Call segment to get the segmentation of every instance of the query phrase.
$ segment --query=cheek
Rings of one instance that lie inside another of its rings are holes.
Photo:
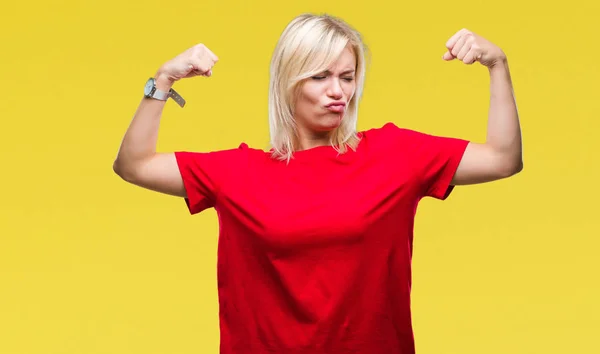
[[[298,106],[302,111],[305,111],[310,110],[313,105],[312,98],[308,96],[304,95],[299,99],[297,107]]]
[[[312,116],[315,109],[315,104],[312,100],[312,98],[304,94],[300,96],[296,102],[295,109],[296,114],[297,114],[302,117],[306,118]]]
[[[349,98],[353,97],[354,94],[356,90],[356,86],[354,82],[350,83],[349,83],[344,87],[344,91],[347,97]]]
[[[313,104],[319,102],[320,97],[320,93],[317,88],[318,87],[311,87],[311,88],[305,91],[304,96],[305,102],[309,104]]]

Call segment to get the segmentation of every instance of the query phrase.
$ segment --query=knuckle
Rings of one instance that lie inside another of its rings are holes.
[[[209,60],[203,60],[199,66],[199,69],[204,72],[209,71],[213,66],[212,62],[208,61]]]
[[[206,48],[205,47],[203,44],[199,44],[195,46],[193,50],[193,55],[196,56],[202,55],[205,51]]]

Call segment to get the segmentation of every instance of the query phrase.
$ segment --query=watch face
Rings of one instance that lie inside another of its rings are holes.
[[[154,79],[150,78],[147,82],[144,89],[144,95],[148,97],[151,95],[152,90],[154,86]]]

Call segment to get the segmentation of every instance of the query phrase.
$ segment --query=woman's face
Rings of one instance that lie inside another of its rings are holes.
[[[354,95],[356,88],[355,74],[356,62],[355,56],[351,48],[347,47],[342,53],[336,62],[326,71],[306,80],[302,85],[296,102],[294,116],[301,134],[305,136],[321,135],[338,127],[343,119],[348,104]]]

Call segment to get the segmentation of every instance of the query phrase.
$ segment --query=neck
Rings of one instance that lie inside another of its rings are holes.
[[[323,132],[312,132],[308,134],[304,132],[300,132],[297,147],[298,150],[305,150],[321,146],[325,146],[330,144],[330,139],[332,132],[330,131]]]

